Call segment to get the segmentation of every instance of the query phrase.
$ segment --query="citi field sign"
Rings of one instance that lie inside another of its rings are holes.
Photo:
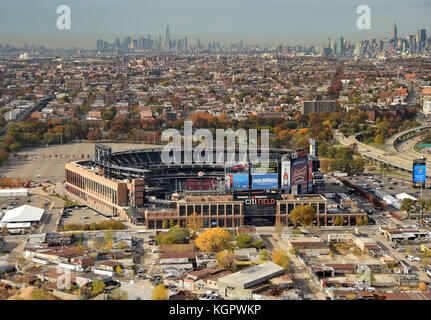
[[[250,198],[245,200],[244,203],[246,205],[274,205],[276,204],[276,200],[275,199],[259,198],[254,197],[250,197]]]

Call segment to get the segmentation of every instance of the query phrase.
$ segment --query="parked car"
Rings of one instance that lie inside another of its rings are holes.
[[[413,255],[408,255],[407,258],[408,260],[413,261],[420,261],[422,260],[418,257],[412,256]]]

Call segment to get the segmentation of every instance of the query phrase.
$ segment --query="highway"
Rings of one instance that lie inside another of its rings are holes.
[[[337,141],[343,145],[348,146],[352,144],[356,144],[358,148],[358,152],[365,158],[371,159],[380,162],[385,163],[397,169],[411,173],[412,172],[413,160],[418,158],[418,155],[414,153],[400,153],[394,148],[388,151],[379,149],[371,146],[366,145],[356,140],[356,138],[354,135],[347,137],[335,130],[334,137]],[[426,173],[427,177],[431,178],[431,168],[427,168]],[[388,140],[387,145],[393,144],[391,138]]]

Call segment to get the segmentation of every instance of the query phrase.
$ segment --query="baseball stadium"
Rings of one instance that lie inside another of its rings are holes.
[[[311,138],[309,153],[305,150],[269,149],[269,161],[251,163],[249,153],[238,149],[234,152],[214,152],[212,163],[197,163],[193,161],[185,161],[185,151],[176,153],[177,161],[167,164],[162,161],[162,148],[124,150],[113,152],[110,147],[100,144],[95,145],[95,154],[91,159],[66,163],[66,191],[69,197],[84,203],[93,209],[108,217],[117,217],[121,220],[152,229],[161,229],[164,221],[172,221],[186,226],[188,219],[201,219],[204,229],[217,226],[230,228],[244,225],[265,226],[273,226],[280,223],[286,225],[292,224],[287,215],[299,204],[310,204],[316,209],[316,222],[326,226],[332,217],[327,211],[327,200],[316,192],[323,183],[323,176],[319,170],[320,164],[317,154],[317,143]],[[348,223],[355,223],[356,215],[348,218]]]

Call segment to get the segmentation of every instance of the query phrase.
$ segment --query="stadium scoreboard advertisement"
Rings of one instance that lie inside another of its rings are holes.
[[[225,184],[226,190],[241,190],[249,188],[249,167],[248,163],[244,163],[236,164],[226,163],[225,168]]]
[[[270,161],[266,162],[256,162],[251,165],[252,189],[278,189],[278,161]]]

